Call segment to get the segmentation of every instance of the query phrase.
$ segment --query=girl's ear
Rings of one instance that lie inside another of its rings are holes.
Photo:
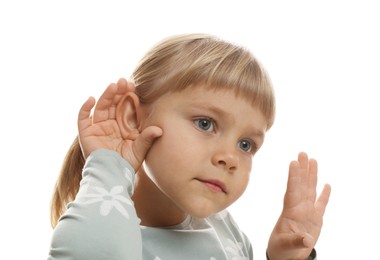
[[[134,136],[139,133],[139,126],[140,120],[138,117],[138,111],[140,108],[140,104],[138,96],[133,92],[127,92],[123,97],[118,104],[116,108],[116,119],[123,139],[134,139]]]

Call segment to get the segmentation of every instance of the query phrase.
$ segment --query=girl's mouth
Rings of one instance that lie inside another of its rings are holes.
[[[205,185],[211,190],[214,192],[220,192],[227,193],[227,190],[225,185],[222,181],[209,179],[205,180],[201,179],[195,179],[201,182]]]

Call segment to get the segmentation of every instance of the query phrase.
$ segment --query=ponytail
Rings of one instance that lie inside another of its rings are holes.
[[[55,185],[51,202],[50,219],[53,229],[57,224],[60,217],[64,212],[66,210],[67,204],[74,200],[77,193],[78,193],[80,182],[82,178],[82,170],[84,166],[85,160],[83,156],[79,142],[77,136],[74,141],[70,147],[66,155],[57,181]]]

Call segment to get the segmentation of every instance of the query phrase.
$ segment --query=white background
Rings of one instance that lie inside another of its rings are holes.
[[[374,1],[151,1],[2,1],[0,3],[0,132],[1,144],[0,215],[1,259],[46,259],[52,231],[49,222],[49,206],[52,190],[63,158],[76,133],[76,118],[79,107],[90,95],[98,97],[109,83],[121,77],[128,78],[139,59],[156,41],[173,34],[191,32],[204,32],[214,34],[249,47],[268,70],[276,89],[278,110],[275,125],[268,133],[265,145],[255,158],[250,186],[245,194],[231,209],[236,219],[253,243],[256,260],[264,259],[267,240],[281,209],[289,162],[296,157],[300,150],[319,160],[320,176],[319,191],[325,182],[332,184],[332,194],[325,217],[325,224],[317,246],[320,259],[373,259],[377,258],[380,228],[379,199],[379,154],[380,71],[379,8]]]

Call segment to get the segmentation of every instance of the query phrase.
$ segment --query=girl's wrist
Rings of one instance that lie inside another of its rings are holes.
[[[313,248],[308,258],[304,260],[317,260],[317,254],[315,248]],[[266,260],[272,260],[274,259],[270,259],[268,255],[268,251],[266,251]]]

